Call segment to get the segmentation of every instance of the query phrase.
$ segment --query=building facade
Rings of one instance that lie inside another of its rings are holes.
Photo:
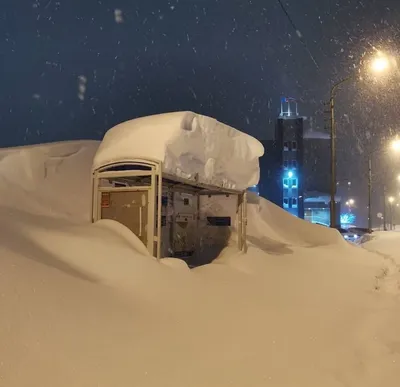
[[[281,102],[281,111],[277,119],[274,136],[271,140],[261,141],[265,150],[265,154],[260,160],[260,171],[259,194],[295,216],[299,217],[314,223],[329,225],[330,219],[330,138],[328,133],[315,131],[311,121],[308,130],[304,129],[305,118],[299,115],[296,100],[289,98],[284,98]],[[340,224],[340,197],[337,197],[336,214],[336,224]]]
[[[275,139],[262,142],[266,151],[264,155],[260,160],[260,168],[261,172],[259,188],[260,195],[266,198],[295,216],[300,218],[304,218],[304,200],[303,165],[304,153],[303,126],[304,118],[299,116],[297,108],[297,102],[291,98],[283,98],[281,102],[281,111],[276,123],[275,134]]]

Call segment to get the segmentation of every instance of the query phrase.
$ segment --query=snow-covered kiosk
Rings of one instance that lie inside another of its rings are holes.
[[[168,256],[183,256],[192,254],[198,240],[202,226],[201,209],[201,198],[204,194],[208,199],[220,194],[224,197],[236,197],[235,224],[231,224],[231,217],[213,217],[208,213],[204,223],[210,227],[223,227],[236,226],[238,248],[246,252],[246,189],[258,183],[259,175],[259,159],[264,151],[263,146],[256,139],[212,118],[189,112],[175,112],[140,118],[125,122],[114,127],[107,132],[95,156],[93,164],[93,183],[92,222],[102,219],[113,219],[125,225],[146,245],[149,253],[158,258]]]

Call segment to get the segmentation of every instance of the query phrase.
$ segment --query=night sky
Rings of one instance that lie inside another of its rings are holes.
[[[315,118],[319,130],[324,128],[323,103],[328,97],[330,85],[351,72],[359,63],[362,55],[371,50],[372,46],[385,47],[397,53],[400,27],[400,0],[286,0],[284,4],[317,63],[315,64],[276,0],[35,0],[1,0],[0,27],[2,37],[0,45],[1,61],[0,102],[1,147],[54,141],[89,138],[100,139],[106,130],[119,122],[140,116],[176,110],[190,110],[217,118],[260,139],[267,138],[273,127],[282,95],[298,98],[300,114]],[[346,85],[338,94],[338,150],[340,158],[339,174],[354,174],[349,167],[365,148],[373,147],[390,130],[397,130],[397,82],[391,89],[373,90],[365,84]]]

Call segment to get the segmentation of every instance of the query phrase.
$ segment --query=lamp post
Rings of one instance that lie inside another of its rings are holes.
[[[372,229],[372,210],[371,206],[372,198],[372,162],[371,155],[370,153],[368,160],[368,229],[371,233]]]
[[[335,115],[335,100],[336,92],[339,86],[355,78],[356,73],[354,73],[349,76],[336,83],[331,87],[330,98],[330,124],[331,146],[331,165],[330,169],[331,181],[330,204],[330,227],[336,228],[336,203],[335,199],[336,193],[336,138]],[[386,73],[394,66],[396,66],[395,60],[384,53],[380,51],[377,51],[375,57],[368,61],[368,72],[372,73],[379,76]],[[400,148],[400,142],[399,145],[399,150]]]
[[[336,193],[336,143],[335,110],[335,97],[338,87],[344,83],[350,81],[355,75],[351,75],[334,84],[331,89],[330,96],[330,129],[331,151],[331,181],[330,204],[330,228],[336,228],[336,203],[335,199]]]
[[[395,199],[393,198],[395,197],[390,196],[388,199],[390,211],[390,230],[394,229],[393,228],[393,204]]]
[[[386,231],[387,231],[387,225],[386,208],[386,185],[384,185],[383,188],[383,230]]]

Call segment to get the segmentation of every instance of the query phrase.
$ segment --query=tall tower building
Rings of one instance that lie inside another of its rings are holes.
[[[304,119],[299,115],[298,110],[297,101],[292,98],[281,98],[281,110],[276,122],[275,133],[275,139],[271,141],[265,141],[263,144],[266,150],[265,154],[260,160],[261,177],[259,187],[260,195],[268,199],[292,214],[297,217],[304,218],[304,204],[303,159],[304,155],[303,132],[303,123]]]
[[[304,118],[299,115],[297,101],[292,98],[281,98],[281,111],[277,120],[275,138],[278,146],[282,152],[281,178],[282,186],[282,207],[297,217],[304,218],[303,179],[303,158],[304,154],[303,127]]]

